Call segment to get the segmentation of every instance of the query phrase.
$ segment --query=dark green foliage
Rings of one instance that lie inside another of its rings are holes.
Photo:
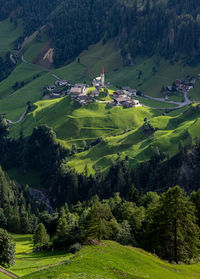
[[[9,267],[9,266],[14,264],[15,254],[15,245],[12,238],[8,233],[6,230],[0,229],[0,265],[4,266],[5,267]]]
[[[71,245],[69,249],[69,252],[75,254],[75,253],[80,251],[82,247],[80,243],[76,243],[72,245]]]
[[[5,58],[0,57],[0,81],[1,81],[6,78],[8,77],[8,76],[14,68],[14,65],[10,58],[10,53],[7,53],[5,57]]]
[[[91,208],[89,213],[87,217],[86,229],[85,233],[87,238],[97,239],[99,241],[103,239],[109,239],[113,234],[115,229],[114,226],[113,218],[112,214],[108,206],[102,204],[98,201],[96,201]]]
[[[166,259],[171,262],[175,262],[186,261],[194,258],[198,255],[200,243],[199,238],[200,231],[198,226],[196,223],[195,209],[193,204],[188,199],[183,191],[180,187],[176,186],[176,187],[170,189],[165,193],[161,196],[157,206],[151,210],[149,210],[149,219],[146,230],[146,235],[145,240],[149,242],[146,244],[146,248],[153,252],[153,251],[162,258]]]
[[[38,250],[42,250],[44,246],[46,246],[48,243],[49,239],[49,235],[47,233],[45,226],[41,223],[39,223],[35,230],[33,238],[34,248],[36,248]]]

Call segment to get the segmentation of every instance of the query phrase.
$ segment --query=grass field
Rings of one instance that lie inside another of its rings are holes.
[[[148,108],[139,107],[139,108],[124,109],[121,107],[117,107],[111,108],[104,104],[97,103],[88,105],[81,108],[76,102],[70,101],[70,97],[66,96],[65,98],[50,100],[43,100],[36,103],[38,108],[27,116],[25,120],[13,127],[11,133],[15,136],[19,133],[21,129],[23,130],[25,135],[29,135],[34,127],[43,124],[47,124],[51,127],[53,127],[59,139],[64,140],[70,145],[75,144],[82,143],[83,140],[93,141],[99,137],[109,136],[119,134],[125,131],[125,130],[140,126],[142,124],[145,117],[151,118],[151,117],[159,114],[159,113]]]
[[[36,252],[32,252],[33,248],[32,243],[32,235],[15,235],[14,233],[13,238],[14,236],[14,241],[16,244],[16,261],[14,265],[9,270],[15,274],[19,276],[25,275],[41,269],[48,268],[49,266],[53,266],[63,262],[69,259],[71,255],[72,254],[68,254],[65,252],[56,252],[46,251],[40,252],[34,253]],[[0,273],[0,277],[1,279],[1,275]],[[32,277],[28,277],[29,279]]]
[[[164,97],[161,91],[162,86],[166,87],[170,85],[178,78],[186,78],[188,75],[196,77],[200,72],[200,65],[194,67],[186,66],[181,62],[178,62],[172,65],[169,61],[161,57],[154,56],[152,57],[139,57],[134,60],[133,66],[124,66],[121,59],[119,50],[117,49],[115,41],[108,41],[104,46],[100,41],[97,45],[90,46],[88,50],[81,53],[80,56],[80,64],[77,60],[70,64],[55,71],[62,77],[71,80],[72,82],[76,81],[81,82],[85,81],[90,84],[94,77],[100,74],[102,65],[104,65],[106,77],[106,81],[109,82],[116,87],[127,86],[131,86],[131,87],[141,91],[145,94],[155,97]],[[190,93],[190,97],[194,100],[200,100],[200,83],[198,80],[195,87]],[[172,96],[169,100],[182,101],[181,96]],[[155,68],[155,73],[151,70]],[[138,78],[139,72],[140,74],[140,78]]]
[[[40,71],[42,70],[36,66],[29,65],[25,64],[21,64],[17,70],[12,73],[9,77],[0,84],[0,91],[1,89],[4,95],[6,91],[6,86],[14,85],[12,84],[16,81],[19,81],[20,75],[19,71],[21,71],[21,80],[24,80],[24,76],[25,77],[32,80],[28,84],[14,92],[11,93],[8,97],[0,99],[0,113],[5,113],[7,118],[13,121],[19,120],[18,119],[26,109],[28,101],[35,102],[42,98],[43,93],[42,88],[44,85],[54,83],[55,79],[49,72]],[[41,74],[42,75],[34,79],[32,77],[37,74]]]
[[[25,136],[30,135],[34,127],[38,126],[42,124],[46,124],[54,129],[61,144],[67,148],[71,148],[74,143],[79,149],[83,149],[83,141],[86,141],[88,145],[100,138],[102,138],[101,142],[85,151],[77,154],[68,162],[68,165],[79,173],[84,171],[87,164],[88,169],[88,173],[95,173],[97,167],[105,171],[117,158],[124,159],[127,155],[131,161],[132,167],[136,167],[140,163],[150,159],[156,147],[170,156],[174,156],[179,150],[179,143],[181,139],[183,144],[187,144],[199,137],[200,133],[200,117],[199,113],[193,113],[188,117],[185,111],[189,108],[185,108],[170,112],[169,114],[161,116],[166,111],[140,107],[126,109],[119,107],[115,107],[111,108],[105,104],[96,103],[82,107],[68,97],[58,99],[42,100],[35,103],[37,109],[29,114],[22,122],[14,126],[11,130],[11,136],[17,137],[22,129]],[[144,132],[142,128],[145,117],[156,131],[153,133]],[[145,100],[148,102],[152,102],[159,104],[151,100]]]
[[[47,72],[46,71],[34,65],[27,64],[23,63],[20,63],[15,69],[9,76],[9,77],[1,82],[0,83],[0,98],[3,98],[8,96],[15,92],[14,91],[12,87],[17,81],[20,85],[22,81],[23,82],[26,84],[31,83],[36,77],[37,79],[37,75],[42,75]],[[1,99],[0,101],[1,103]]]
[[[140,163],[150,159],[150,158],[157,146],[161,152],[165,152],[171,157],[178,153],[180,140],[186,145],[192,142],[195,142],[196,138],[200,139],[200,115],[198,111],[191,114],[186,111],[185,113],[182,108],[176,115],[172,113],[171,116],[166,115],[162,116],[153,117],[148,121],[156,131],[152,133],[145,132],[139,124],[138,128],[133,126],[131,130],[120,135],[110,136],[104,137],[102,142],[84,152],[76,154],[68,163],[69,166],[79,172],[83,172],[87,164],[88,173],[95,173],[96,169],[99,168],[104,171],[109,168],[113,161],[119,159],[123,159],[127,156],[129,157],[132,167],[136,167]]]
[[[0,22],[0,56],[4,56],[7,52],[12,50],[14,41],[21,35],[23,31],[22,24],[20,20],[18,20],[18,24],[16,28],[14,25],[14,23],[11,23],[9,19],[3,20],[5,21]]]
[[[106,241],[100,246],[89,246],[85,247],[69,262],[50,268],[22,277],[24,279],[65,279],[63,278],[78,279],[82,278],[89,279],[118,279],[122,278],[137,279],[142,279],[146,278],[153,279],[195,279],[199,278],[199,273],[200,265],[199,263],[191,265],[177,265],[169,264],[146,252],[140,249],[122,246],[114,242]]]

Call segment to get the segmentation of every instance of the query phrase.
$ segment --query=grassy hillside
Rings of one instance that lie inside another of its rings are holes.
[[[80,146],[82,145],[82,141],[85,140],[89,142],[93,141],[99,137],[111,136],[122,133],[126,130],[138,127],[142,124],[145,117],[150,118],[159,114],[157,111],[142,107],[127,109],[120,107],[109,108],[106,104],[97,103],[88,105],[84,107],[79,106],[76,102],[70,100],[68,96],[64,98],[49,100],[43,100],[35,103],[38,108],[27,116],[25,120],[12,128],[12,135],[15,136],[19,133],[21,129],[23,130],[25,135],[29,135],[32,131],[33,127],[43,124],[47,124],[51,127],[53,127],[57,135],[58,139],[63,140],[70,146],[75,143]]]
[[[115,135],[123,132],[127,129],[135,128],[141,125],[145,117],[151,118],[152,116],[159,115],[157,111],[142,107],[127,109],[120,107],[109,108],[106,104],[97,103],[88,105],[84,107],[79,106],[76,102],[70,100],[68,96],[64,98],[49,100],[44,100],[34,103],[38,107],[34,112],[30,113],[24,121],[13,127],[13,135],[23,129],[25,135],[29,135],[34,127],[43,124],[48,124],[49,126],[54,128],[58,138],[65,141],[71,145],[80,141],[86,140],[90,141],[100,137]]]
[[[42,88],[44,85],[54,83],[55,79],[49,72],[45,72],[36,66],[25,64],[23,63],[17,67],[13,73],[5,80],[0,84],[0,93],[3,97],[0,101],[0,113],[5,113],[7,118],[13,121],[18,120],[21,115],[26,109],[28,101],[35,102],[42,98],[43,93]],[[23,87],[13,92],[11,86],[18,80],[19,84],[23,81],[27,82]]]
[[[32,252],[33,248],[32,241],[32,235],[13,235],[14,239],[14,241],[16,244],[16,260],[14,266],[12,266],[9,270],[13,273],[19,276],[25,275],[36,271],[39,270],[53,266],[63,262],[67,260],[71,255],[64,252],[53,252],[49,251],[38,252],[36,253]],[[1,277],[1,272],[0,274],[0,279]]]
[[[89,84],[93,78],[100,73],[102,65],[104,65],[106,76],[106,80],[116,87],[125,86],[130,86],[139,90],[148,95],[155,97],[163,97],[161,90],[162,86],[169,86],[178,78],[186,78],[188,75],[196,77],[200,72],[200,65],[193,67],[184,65],[182,61],[172,63],[164,58],[156,56],[150,57],[137,57],[133,62],[133,66],[124,66],[116,42],[113,40],[107,42],[104,46],[101,41],[97,44],[89,47],[90,48],[79,55],[80,61],[78,64],[77,60],[70,64],[55,71],[64,79],[65,78],[71,80],[72,82],[79,81],[87,81]],[[198,80],[194,89],[190,91],[190,96],[194,101],[200,100],[200,82]],[[178,101],[182,100],[181,96],[174,98]],[[140,79],[138,76],[140,72]],[[155,71],[152,71],[154,67]]]
[[[140,163],[149,159],[157,146],[160,151],[164,152],[171,157],[178,153],[180,140],[184,145],[190,144],[195,142],[196,138],[199,138],[200,132],[200,112],[191,112],[191,108],[186,111],[180,110],[180,114],[172,116],[160,116],[149,119],[149,122],[156,131],[153,133],[144,131],[142,127],[132,127],[131,131],[120,135],[105,137],[102,142],[84,152],[76,154],[68,164],[70,167],[75,169],[79,172],[83,172],[86,165],[87,165],[89,172],[94,173],[96,168],[100,168],[105,171],[117,158],[124,159],[127,155],[131,161],[132,167],[136,166]]]
[[[45,269],[41,271],[22,277],[24,279],[42,279],[46,278],[51,279],[62,279],[66,278],[75,279],[81,278],[90,279],[98,278],[99,279],[117,279],[121,278],[140,279],[144,278],[155,279],[180,279],[192,279],[199,278],[199,272],[200,264],[187,265],[177,265],[169,264],[148,253],[147,253],[140,249],[122,246],[114,242],[106,241],[100,246],[89,246],[85,247],[74,257],[70,261],[51,268]]]
[[[179,150],[179,144],[180,140],[186,145],[196,140],[200,134],[200,113],[193,111],[192,107],[178,110],[162,116],[163,110],[156,110],[145,107],[139,107],[127,109],[120,107],[115,107],[111,108],[105,104],[98,103],[92,104],[82,107],[75,102],[70,100],[70,96],[58,99],[43,100],[35,103],[38,108],[30,114],[21,122],[12,127],[11,136],[17,137],[22,129],[25,136],[30,135],[34,127],[38,126],[42,124],[46,124],[54,129],[57,135],[58,140],[66,147],[71,148],[74,143],[82,150],[84,145],[83,141],[86,141],[88,145],[100,138],[102,138],[101,142],[85,151],[76,154],[68,163],[69,166],[79,172],[84,172],[86,164],[90,173],[94,173],[96,169],[100,168],[105,171],[116,159],[124,159],[127,155],[130,159],[133,167],[144,161],[149,160],[157,146],[161,152],[165,152],[170,156],[174,156]],[[143,126],[145,117],[155,130],[155,132],[144,131]]]
[[[12,50],[14,41],[22,34],[23,30],[22,25],[22,23],[19,19],[16,27],[13,22],[12,24],[9,19],[3,20],[5,21],[0,22],[0,56],[4,56],[7,52]]]

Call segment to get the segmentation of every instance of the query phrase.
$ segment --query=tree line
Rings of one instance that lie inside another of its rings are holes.
[[[102,200],[96,195],[90,200],[77,203],[71,206],[66,203],[57,211],[52,214],[45,211],[38,214],[38,221],[34,231],[33,238],[34,251],[49,250],[65,250],[74,253],[80,250],[83,245],[94,245],[98,244],[103,240],[111,240],[116,241],[123,245],[131,245],[135,247],[139,247],[157,255],[161,258],[172,263],[190,262],[198,259],[200,244],[200,190],[194,192],[189,196],[178,186],[172,188],[160,195],[154,192],[148,192],[144,194],[139,193],[137,189],[132,186],[132,195],[129,200],[122,198],[119,193],[115,193],[111,198]],[[14,247],[13,242],[5,230],[0,229],[0,264],[6,266],[14,263]],[[9,253],[4,252],[9,250]]]

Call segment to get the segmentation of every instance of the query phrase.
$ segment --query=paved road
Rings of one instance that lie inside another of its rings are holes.
[[[12,124],[16,124],[22,121],[26,115],[26,112],[25,112],[20,116],[19,120],[18,120],[14,122],[8,119],[6,119],[8,123]]]
[[[177,105],[177,108],[179,108],[183,107],[192,103],[190,99],[188,98],[188,94],[186,91],[184,94],[184,102],[178,102],[172,101],[168,102],[164,99],[166,98],[157,98],[146,95],[143,96],[145,97],[152,100],[163,102],[171,104],[173,104]]]

